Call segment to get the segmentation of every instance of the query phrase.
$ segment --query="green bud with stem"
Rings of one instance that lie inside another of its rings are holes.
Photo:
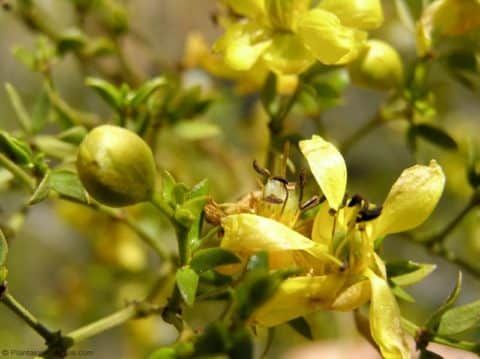
[[[84,139],[79,148],[76,164],[80,180],[89,194],[100,203],[113,207],[121,207],[151,200],[154,192],[156,172],[153,154],[150,148],[138,135],[124,128],[108,125],[102,125],[92,130]]]

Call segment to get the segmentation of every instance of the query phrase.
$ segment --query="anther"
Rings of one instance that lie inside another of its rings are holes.
[[[264,176],[265,177],[270,177],[271,175],[270,171],[267,169],[259,165],[259,164],[256,159],[255,161],[254,159],[253,163],[253,167],[256,172],[260,175]]]
[[[303,211],[311,209],[319,205],[325,201],[326,199],[324,196],[320,197],[316,195],[315,196],[306,201],[300,205],[300,209]]]
[[[355,194],[350,200],[348,204],[348,207],[353,207],[361,204],[364,200],[359,194]]]
[[[358,214],[357,219],[357,223],[360,222],[370,221],[375,219],[379,217],[380,216],[382,211],[382,207],[381,206],[379,207],[372,208],[370,209],[366,208],[361,210]]]
[[[278,176],[275,176],[270,179],[280,182],[284,185],[287,186],[289,184],[288,180],[282,177]]]
[[[272,194],[265,197],[264,196],[264,200],[267,202],[275,204],[281,204],[285,201],[283,199],[279,198]]]

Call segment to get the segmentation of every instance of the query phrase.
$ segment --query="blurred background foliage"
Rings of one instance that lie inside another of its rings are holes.
[[[98,76],[97,65],[104,68],[114,82],[124,75],[135,89],[135,77],[146,79],[183,69],[179,80],[184,89],[200,85],[189,94],[210,102],[203,110],[193,111],[193,121],[176,123],[160,129],[156,140],[158,166],[190,186],[207,177],[214,198],[219,201],[234,200],[255,188],[255,174],[251,167],[253,159],[264,160],[267,134],[267,118],[256,101],[257,94],[239,95],[234,85],[224,80],[214,79],[199,68],[184,69],[185,45],[192,32],[202,33],[211,44],[221,31],[213,21],[216,5],[214,0],[141,0],[125,2],[126,12],[112,18],[102,18],[102,13],[79,19],[70,0],[36,0],[36,4],[48,15],[48,28],[58,34],[77,39],[67,29],[81,21],[91,36],[103,33],[96,17],[112,31],[119,33],[117,46],[122,47],[121,60],[108,56],[93,60],[80,60],[70,51],[63,57],[48,58],[48,43],[6,7],[0,14],[0,82],[14,85],[28,109],[33,109],[43,93],[42,77],[17,60],[37,47],[43,47],[49,74],[63,100],[74,108],[106,118],[113,116],[112,111],[93,89],[85,85],[85,74]],[[135,238],[135,234],[122,224],[77,205],[47,200],[23,212],[21,192],[0,191],[0,224],[14,232],[9,257],[9,285],[19,298],[53,328],[73,328],[110,313],[113,304],[119,306],[144,294],[162,269],[150,250]],[[402,169],[418,161],[424,164],[434,157],[444,168],[448,178],[447,189],[436,213],[423,228],[434,233],[463,208],[471,193],[465,170],[466,157],[464,144],[470,135],[478,142],[480,101],[475,82],[457,81],[442,63],[433,65],[429,86],[435,94],[435,123],[446,129],[459,142],[461,150],[456,152],[447,151],[421,140],[415,157],[405,144],[406,123],[390,123],[374,131],[352,147],[345,156],[349,170],[350,193],[359,193],[380,204]],[[320,131],[329,139],[338,143],[346,139],[373,116],[386,97],[381,93],[349,85],[313,116],[303,109],[294,109],[287,124],[305,137]],[[430,255],[427,250],[398,236],[386,242],[384,257],[439,264],[437,271],[411,291],[417,300],[415,304],[401,304],[406,316],[423,319],[442,302],[454,285],[457,267],[438,257]],[[107,332],[85,343],[81,347],[94,351],[94,358],[141,358],[160,345],[169,343],[175,336],[175,330],[153,316]],[[475,209],[448,238],[448,247],[479,270],[480,240],[479,212]],[[386,23],[371,36],[386,40],[399,50],[407,63],[416,57],[415,39],[398,17],[392,1],[384,1]],[[7,310],[0,310],[0,349],[41,349],[42,342]],[[328,339],[356,335],[350,314],[317,313],[311,320],[315,337]],[[161,233],[161,239],[174,248],[171,230],[149,206],[136,206],[130,212],[141,219],[143,228],[151,233]],[[270,357],[278,357],[291,347],[306,342],[303,338],[284,325],[276,337]],[[0,126],[2,130],[14,131],[18,125],[7,94],[2,88],[0,98]],[[480,281],[465,272],[464,289],[458,303],[466,303],[478,299]],[[201,313],[205,318],[219,309],[208,305]],[[129,32],[123,35],[123,15],[129,17]],[[480,339],[479,331],[471,335]],[[66,41],[65,46],[75,46]]]

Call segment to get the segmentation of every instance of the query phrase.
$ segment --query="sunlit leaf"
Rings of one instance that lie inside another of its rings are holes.
[[[191,306],[194,304],[197,290],[198,286],[199,279],[198,275],[194,270],[187,266],[188,267],[183,267],[179,269],[176,274],[176,280],[177,286],[181,294],[183,299],[187,305]]]
[[[437,332],[437,334],[442,335],[449,336],[461,333],[463,332],[480,326],[480,301],[476,301],[471,303],[453,308],[445,312],[441,317]]]

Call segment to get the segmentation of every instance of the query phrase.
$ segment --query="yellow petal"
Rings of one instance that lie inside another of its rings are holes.
[[[306,250],[318,246],[314,242],[283,224],[271,219],[251,214],[238,214],[225,217],[222,222],[222,226],[224,230],[224,235],[221,246],[228,249],[251,252],[266,251],[299,250]]]
[[[331,306],[331,310],[344,311],[350,311],[355,309],[361,306],[366,303],[370,300],[371,293],[370,284],[368,280],[362,280],[348,287],[339,294]]]
[[[321,62],[328,65],[348,63],[356,57],[364,44],[367,35],[365,32],[351,28],[343,26],[338,17],[332,13],[321,9],[313,9],[301,15],[298,20],[297,27],[297,32],[306,46],[315,56]]]
[[[400,311],[394,296],[391,291],[386,280],[379,277],[371,270],[367,270],[365,274],[369,278],[371,289],[370,320],[370,328],[372,336],[379,347],[383,358],[388,359],[407,359],[411,358],[410,350],[401,325],[401,320]]]
[[[299,143],[300,149],[308,161],[311,171],[327,200],[331,208],[338,210],[342,203],[346,191],[347,175],[347,171],[345,162],[341,154],[334,145],[324,140],[319,136],[314,136],[309,140],[304,140]]]
[[[384,20],[382,6],[380,0],[322,0],[318,6],[318,8],[334,13],[340,20],[343,25],[365,30],[369,30],[374,29],[380,26]]]
[[[268,67],[277,74],[299,74],[305,70],[314,63],[315,59],[311,52],[305,48],[300,39],[296,35],[287,33],[279,33],[274,36],[271,46],[267,49],[263,55],[263,59]]]
[[[239,14],[244,15],[248,17],[253,18],[260,16],[264,14],[264,0],[226,0],[226,4],[232,9]]]
[[[269,19],[271,26],[276,29],[285,30],[292,30],[299,15],[305,12],[309,9],[310,4],[311,0],[265,0],[265,9]]]
[[[241,71],[245,71],[251,69],[265,50],[270,46],[271,42],[262,29],[255,24],[250,22],[239,22],[229,27],[224,35],[218,40],[214,46],[214,50],[222,53],[225,57],[225,63],[234,70]]]
[[[376,237],[382,237],[388,234],[410,230],[420,225],[428,218],[435,208],[442,194],[445,184],[445,177],[441,168],[436,162],[432,160],[429,166],[417,165],[404,170],[393,186],[384,203],[382,212],[379,218],[375,221],[373,235]]]
[[[330,212],[330,208],[328,204],[322,204],[319,208],[313,223],[312,234],[312,240],[318,243],[321,243],[327,246],[331,245],[334,226],[335,221],[335,217]]]
[[[273,296],[255,312],[250,320],[252,324],[258,324],[264,326],[275,326],[293,319],[310,313],[328,307],[338,291],[342,286],[344,282],[344,277],[337,275],[328,275],[326,276],[307,276],[292,278],[285,280]]]

